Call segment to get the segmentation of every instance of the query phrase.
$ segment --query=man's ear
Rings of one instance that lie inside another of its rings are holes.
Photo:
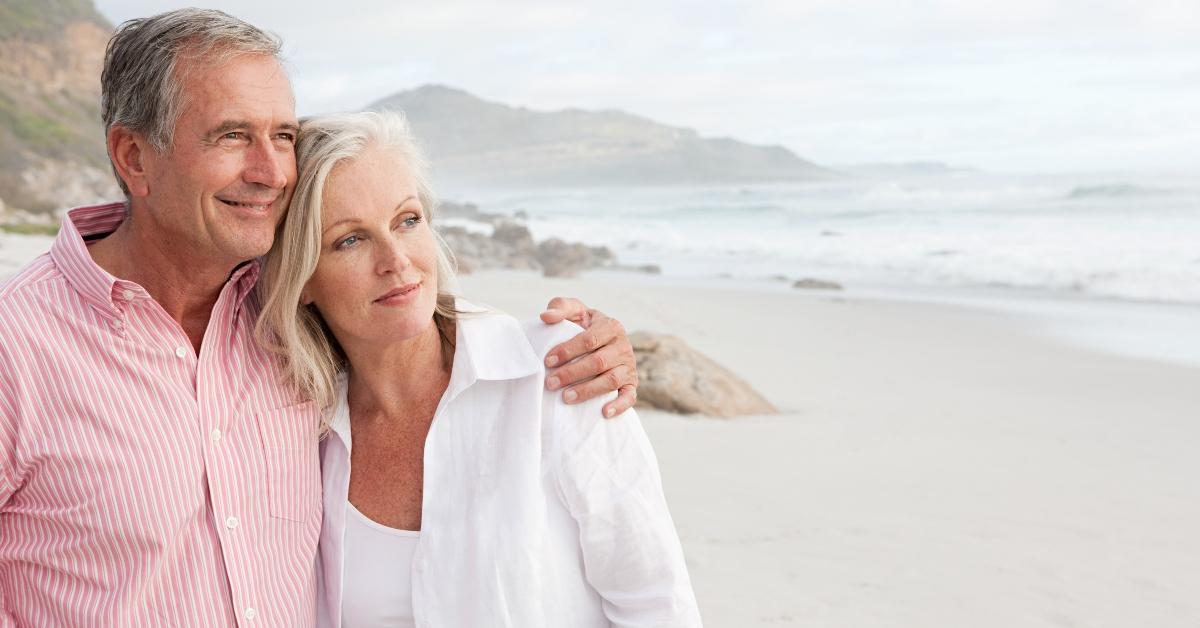
[[[154,150],[144,136],[120,125],[113,125],[109,130],[106,138],[108,151],[111,160],[118,175],[124,182],[132,197],[144,197],[150,192],[146,168],[148,158],[153,157],[149,153]]]

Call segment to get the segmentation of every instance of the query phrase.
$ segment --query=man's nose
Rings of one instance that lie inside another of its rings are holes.
[[[290,147],[285,148],[277,146],[270,142],[257,142],[251,147],[245,174],[245,180],[249,183],[255,183],[267,186],[273,189],[282,189],[287,185],[289,172],[295,170],[294,154]]]

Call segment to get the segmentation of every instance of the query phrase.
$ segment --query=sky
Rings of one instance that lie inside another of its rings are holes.
[[[1200,165],[1200,0],[889,0],[606,1],[510,0],[503,2],[356,0],[317,2],[259,0],[253,3],[214,1],[202,5],[223,10],[282,36],[301,114],[357,109],[394,92],[432,82],[458,87],[490,100],[542,110],[565,108],[618,109],[712,136],[785,146],[803,157],[824,165],[932,160],[997,172],[1195,172]],[[114,23],[196,3],[156,0],[96,0],[97,8]]]

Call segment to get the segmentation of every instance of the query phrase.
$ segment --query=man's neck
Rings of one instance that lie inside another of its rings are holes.
[[[120,224],[112,234],[88,246],[89,252],[96,264],[114,276],[140,285],[185,332],[198,352],[214,306],[224,285],[239,262],[202,259],[188,255],[186,250],[160,238],[148,237],[130,217]]]

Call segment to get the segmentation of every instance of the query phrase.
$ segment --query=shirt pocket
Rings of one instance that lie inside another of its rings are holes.
[[[262,412],[257,415],[257,422],[265,457],[267,490],[271,516],[297,521],[307,521],[320,515],[321,485],[318,442],[319,412],[315,402],[304,403]]]

